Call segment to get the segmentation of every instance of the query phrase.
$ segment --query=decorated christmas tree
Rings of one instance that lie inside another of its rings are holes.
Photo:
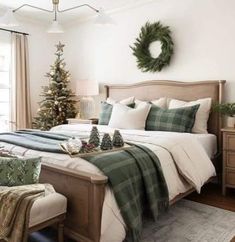
[[[89,142],[89,144],[92,144],[96,147],[98,147],[100,143],[100,138],[98,130],[96,126],[93,126],[91,132]]]
[[[113,141],[111,142],[113,142],[113,146],[116,147],[123,147],[124,145],[124,141],[121,134],[119,130],[115,130],[113,137]]]
[[[56,46],[57,49],[55,53],[56,59],[53,65],[51,65],[50,72],[45,75],[49,80],[49,85],[42,87],[43,90],[41,95],[45,99],[38,103],[40,106],[37,113],[37,117],[34,118],[33,127],[39,129],[44,130],[48,130],[54,126],[66,123],[66,118],[74,118],[76,114],[75,102],[74,97],[75,97],[71,90],[68,86],[70,81],[70,76],[69,72],[65,68],[65,63],[63,57],[63,51],[64,45],[60,43]]]
[[[101,150],[109,150],[113,148],[113,147],[110,135],[107,133],[104,134],[104,135],[100,146]]]

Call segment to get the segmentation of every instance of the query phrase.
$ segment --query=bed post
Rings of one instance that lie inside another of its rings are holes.
[[[68,208],[65,223],[65,234],[69,237],[77,241],[90,242],[99,242],[100,238],[101,228],[101,221],[103,204],[105,192],[105,188],[107,181],[107,177],[102,175],[96,175],[86,172],[78,171],[58,166],[46,164],[43,164],[41,173],[40,178],[40,183],[49,183],[53,185],[56,191],[62,194],[67,197],[68,201]]]
[[[221,152],[222,152],[222,134],[221,130],[223,127],[223,121],[221,115],[219,115],[219,125],[218,130],[219,128],[218,133],[218,151]],[[224,86],[226,82],[225,80],[220,80],[219,83],[219,99],[218,101],[220,105],[224,100]]]

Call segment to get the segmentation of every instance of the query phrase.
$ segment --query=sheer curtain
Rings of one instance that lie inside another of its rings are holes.
[[[27,36],[20,34],[12,33],[12,76],[11,109],[11,129],[14,130],[18,129],[31,128],[32,121],[30,101],[29,73],[28,47],[28,43]]]

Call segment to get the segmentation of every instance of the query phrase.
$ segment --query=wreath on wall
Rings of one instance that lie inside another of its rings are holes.
[[[152,23],[147,22],[141,29],[139,36],[136,40],[133,47],[130,46],[133,51],[133,55],[137,57],[137,64],[138,68],[145,72],[160,72],[164,66],[169,65],[173,51],[173,42],[171,36],[171,32],[168,26],[163,26],[160,22]],[[158,41],[161,43],[161,53],[155,58],[151,55],[150,48],[151,43]]]

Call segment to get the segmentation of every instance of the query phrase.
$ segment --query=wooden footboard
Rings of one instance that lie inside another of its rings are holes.
[[[40,182],[52,184],[56,190],[58,192],[66,196],[68,200],[68,209],[66,217],[65,227],[65,231],[66,235],[78,241],[87,242],[98,242],[100,238],[101,224],[101,219],[103,203],[105,192],[105,186],[107,182],[107,176],[102,176],[94,175],[90,173],[84,172],[75,171],[58,166],[46,164],[42,165],[42,169],[40,177]]]

